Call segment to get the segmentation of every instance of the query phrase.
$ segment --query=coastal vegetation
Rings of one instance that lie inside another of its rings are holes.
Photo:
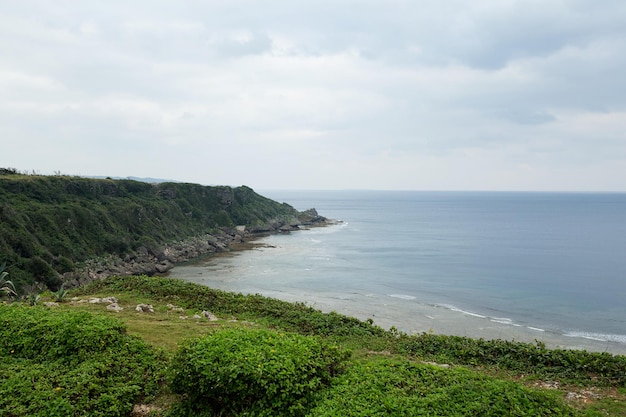
[[[129,180],[96,179],[65,176],[24,175],[10,169],[0,169],[0,262],[6,262],[6,268],[17,291],[23,293],[25,287],[40,283],[55,292],[64,282],[63,276],[91,259],[113,255],[123,258],[140,253],[158,253],[159,249],[170,242],[211,233],[231,233],[236,226],[245,226],[250,229],[264,229],[269,223],[293,221],[298,215],[297,210],[286,204],[281,204],[261,196],[248,187],[207,186],[183,183],[166,183],[152,184]]]
[[[604,353],[548,349],[540,344],[480,340],[431,334],[407,335],[334,313],[323,313],[302,303],[289,303],[256,295],[244,295],[221,291],[171,278],[139,276],[111,277],[73,290],[59,303],[52,292],[44,293],[35,307],[17,302],[0,304],[0,408],[6,416],[64,416],[75,415],[140,416],[407,416],[426,415],[455,416],[617,416],[626,414],[626,357]],[[101,300],[115,301],[116,309],[107,309]],[[151,311],[136,308],[140,305],[153,307]]]
[[[15,304],[0,307],[0,392],[0,408],[2,416],[68,416],[79,415],[102,416],[128,416],[136,400],[156,393],[159,387],[159,374],[164,363],[164,358],[140,338],[127,335],[124,323],[118,319],[81,311],[51,311],[47,309]]]
[[[0,314],[0,416],[152,416],[159,417],[216,416],[580,416],[626,415],[626,356],[570,350],[552,350],[540,343],[533,344],[430,334],[409,335],[336,313],[324,313],[304,303],[289,303],[267,297],[226,292],[170,278],[142,275],[110,276],[110,269],[70,289],[67,276],[93,260],[113,255],[121,259],[154,258],[155,262],[170,262],[165,254],[181,240],[194,238],[205,246],[227,247],[244,229],[259,232],[287,230],[303,221],[301,212],[263,197],[247,187],[213,187],[174,183],[147,184],[135,181],[21,174],[12,169],[0,169]],[[179,250],[188,256],[197,253],[194,243]],[[215,241],[214,236],[228,236],[225,241]],[[107,270],[102,261],[96,267]]]

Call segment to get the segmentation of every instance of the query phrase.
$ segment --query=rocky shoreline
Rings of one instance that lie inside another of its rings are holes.
[[[82,266],[73,271],[64,274],[62,278],[66,288],[76,287],[111,276],[138,275],[146,275],[151,276],[165,273],[178,264],[204,255],[229,251],[257,238],[275,233],[288,233],[313,227],[321,227],[337,223],[319,215],[315,209],[310,209],[299,213],[298,217],[288,221],[282,220],[275,220],[264,225],[250,228],[243,226],[238,226],[234,228],[221,228],[215,232],[201,235],[156,247],[141,246],[133,253],[124,256],[112,255],[86,261]]]

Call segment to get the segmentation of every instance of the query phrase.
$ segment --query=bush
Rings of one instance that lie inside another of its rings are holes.
[[[533,344],[502,340],[473,339],[465,337],[425,334],[414,336],[403,335],[395,341],[397,352],[438,361],[477,366],[496,366],[502,369],[527,374],[531,373],[544,379],[557,379],[580,385],[596,385],[626,387],[626,357],[622,355],[613,355],[607,352],[601,353],[578,350],[548,349],[541,343]]]
[[[131,336],[125,335],[125,327],[121,321],[102,316],[96,316],[86,312],[59,312],[53,313],[47,310],[38,308],[30,308],[13,306],[0,307],[0,351],[5,353],[10,352],[13,357],[42,360],[50,360],[63,359],[70,362],[76,362],[90,358],[93,354],[98,353],[129,342]]]
[[[60,256],[54,259],[54,263],[53,265],[57,272],[61,274],[72,271],[75,269],[75,264],[68,258],[64,256]]]
[[[139,339],[125,334],[125,329],[119,320],[78,312],[54,312],[41,308],[10,305],[0,307],[0,408],[2,416],[67,416],[78,415],[101,416],[128,416],[139,399],[156,393],[162,378],[163,359]]]
[[[37,281],[42,283],[47,286],[51,290],[56,292],[62,283],[62,281],[58,274],[50,265],[50,264],[40,257],[36,256],[26,262],[28,270]]]
[[[221,415],[274,416],[303,416],[311,403],[314,392],[327,385],[341,369],[349,354],[338,347],[324,342],[317,338],[264,330],[224,330],[209,336],[192,340],[183,345],[173,360],[171,375],[171,385],[173,392],[184,395],[179,415],[197,415],[201,413]]]
[[[411,362],[407,360],[379,359],[356,363],[343,375],[339,377],[333,387],[322,394],[322,398],[307,416],[319,417],[432,416],[481,416],[485,417],[516,416],[575,416],[575,412],[553,394],[531,390],[513,382],[498,380],[464,369],[443,369],[436,366]]]

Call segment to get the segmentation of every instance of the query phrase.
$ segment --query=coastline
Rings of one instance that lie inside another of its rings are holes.
[[[531,324],[515,322],[509,318],[487,316],[459,309],[451,305],[429,304],[413,297],[400,294],[370,293],[355,291],[335,291],[328,289],[314,289],[301,287],[264,274],[251,259],[257,256],[265,258],[264,250],[282,250],[275,247],[273,238],[257,240],[245,248],[244,252],[228,252],[194,260],[177,266],[165,275],[226,291],[261,295],[291,302],[301,302],[324,312],[335,312],[362,320],[370,319],[376,324],[386,329],[393,327],[407,334],[430,333],[488,339],[499,339],[530,343],[541,342],[551,349],[570,349],[626,355],[626,344],[615,341],[596,340],[594,335],[573,334],[569,335]],[[249,280],[245,275],[254,275],[263,279]]]
[[[241,288],[230,290],[227,285],[212,286],[227,291],[257,294],[290,302],[300,302],[326,313],[334,312],[364,321],[370,319],[377,325],[387,330],[393,327],[409,335],[427,333],[467,337],[477,339],[493,340],[498,339],[528,343],[540,342],[552,349],[586,350],[592,352],[608,352],[612,354],[626,355],[626,344],[612,341],[602,341],[584,337],[570,336],[552,331],[513,323],[507,319],[499,320],[444,306],[420,303],[413,300],[399,300],[389,296],[377,296],[369,294],[357,294],[341,295],[318,292],[296,292],[261,290],[251,288],[247,291]],[[171,277],[202,284],[201,280],[180,277],[175,273],[169,273]],[[410,309],[403,308],[398,302],[411,302]]]
[[[585,350],[593,352],[608,352],[614,354],[626,355],[626,344],[612,341],[599,340],[566,334],[512,322],[508,319],[498,319],[460,310],[453,307],[421,303],[414,300],[399,299],[389,296],[380,296],[355,294],[340,298],[330,294],[293,294],[282,292],[264,292],[263,295],[293,302],[299,301],[325,312],[335,312],[363,320],[371,319],[376,324],[386,329],[393,327],[409,335],[425,333],[460,336],[488,340],[498,339],[529,343],[541,342],[551,349],[564,349]],[[404,308],[401,303],[410,303],[410,308]]]
[[[165,244],[150,246],[141,246],[133,253],[129,253],[123,256],[115,255],[106,255],[98,258],[85,261],[82,266],[72,271],[63,274],[63,282],[67,289],[87,284],[93,281],[106,278],[110,276],[135,275],[146,275],[150,276],[166,274],[177,265],[202,258],[209,255],[254,248],[254,241],[273,234],[286,234],[296,231],[300,231],[315,227],[323,227],[335,224],[338,222],[319,215],[316,210],[312,208],[299,213],[298,218],[287,220],[280,220],[276,219],[263,226],[252,227],[238,226],[233,228],[223,227],[212,233],[208,233]]]

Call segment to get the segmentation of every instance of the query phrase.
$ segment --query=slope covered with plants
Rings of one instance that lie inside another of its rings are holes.
[[[14,171],[5,169],[0,172],[0,262],[7,262],[7,271],[17,288],[39,281],[54,290],[61,285],[60,274],[73,270],[77,262],[109,254],[126,255],[142,247],[158,246],[171,241],[201,235],[222,228],[233,228],[240,225],[261,229],[271,222],[290,222],[299,215],[292,206],[275,202],[256,193],[248,187],[206,186],[184,183],[167,183],[151,184],[129,180],[91,179],[78,177],[22,175]]]
[[[363,416],[626,416],[626,357],[604,353],[547,349],[541,345],[430,335],[407,335],[334,313],[323,313],[303,304],[293,304],[261,296],[229,293],[170,278],[134,276],[112,277],[75,289],[59,303],[51,304],[49,300],[61,301],[53,293],[44,294],[34,307],[18,303],[0,304],[0,414],[10,416],[58,416],[81,415],[180,417],[187,416]],[[100,301],[107,299],[117,305],[113,311]]]

